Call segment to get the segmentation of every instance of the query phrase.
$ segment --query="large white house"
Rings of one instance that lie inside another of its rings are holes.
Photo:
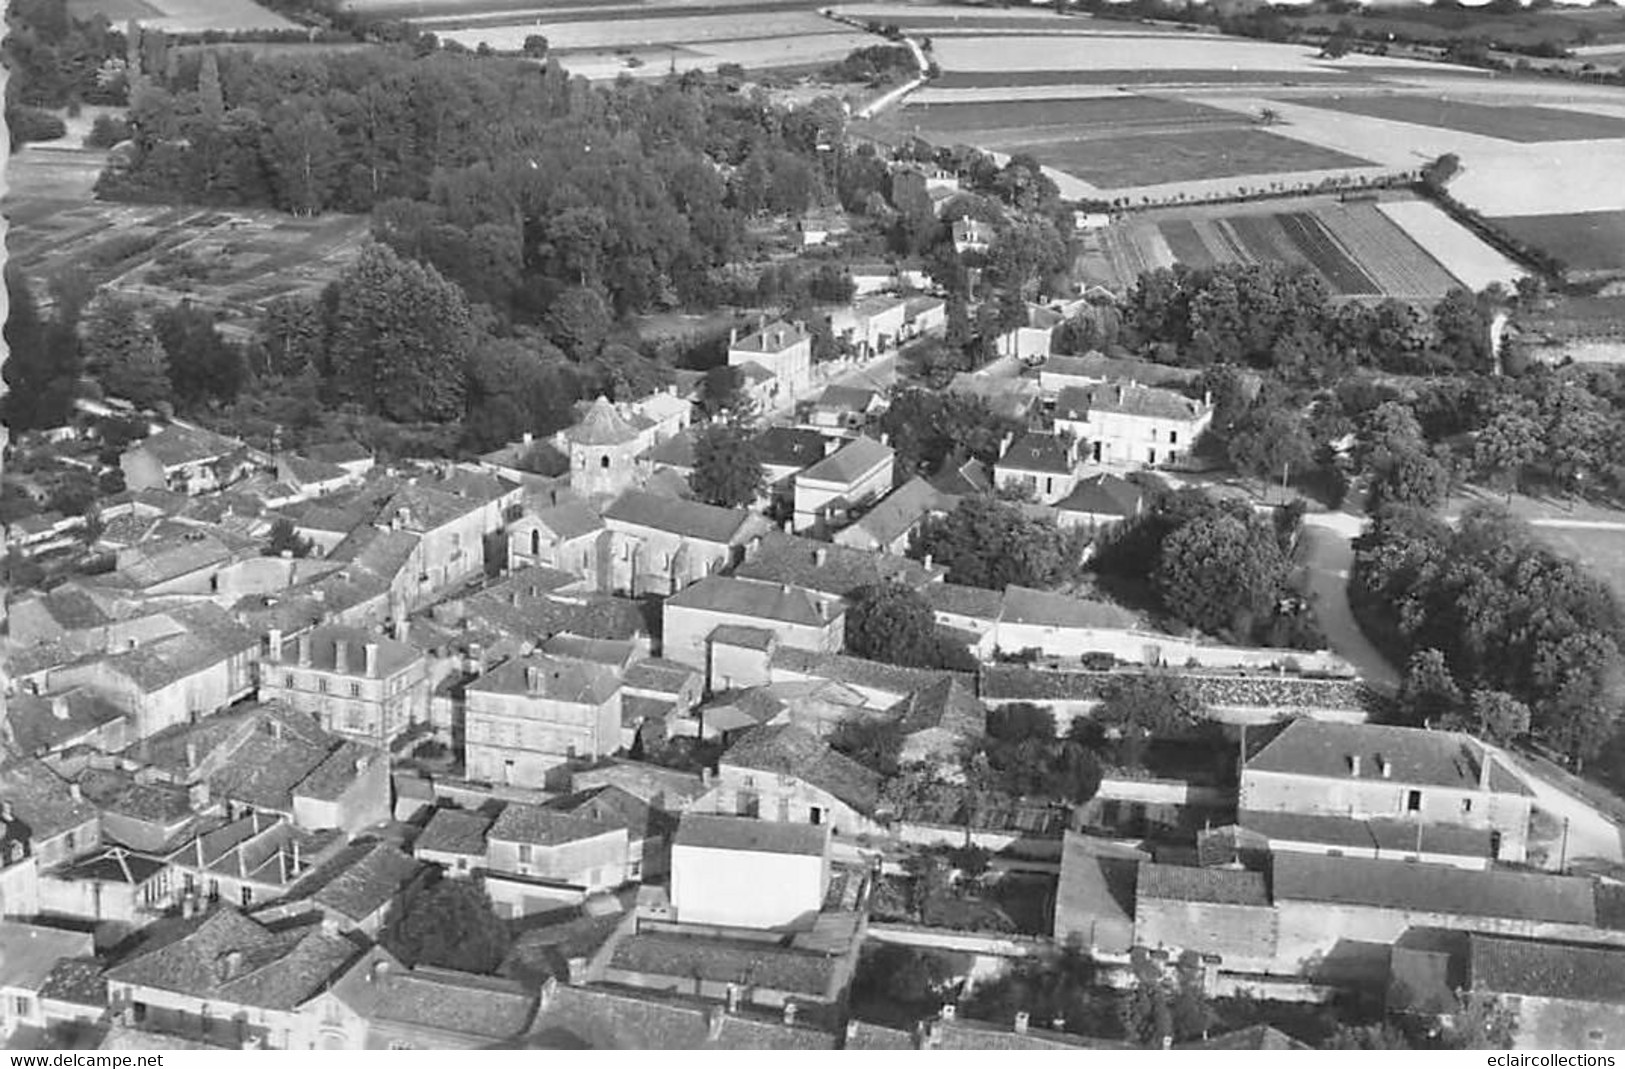
[[[728,355],[728,365],[748,369],[753,364],[770,374],[774,381],[765,394],[771,408],[782,408],[807,394],[811,387],[812,373],[812,336],[801,322],[790,323],[779,320],[759,323],[759,330],[740,338],[736,331],[731,334]]]
[[[1205,400],[1199,401],[1172,390],[1142,385],[1131,381],[1062,389],[1056,401],[1054,419],[1057,431],[1068,431],[1087,447],[1086,460],[1107,464],[1155,466],[1174,465],[1189,454],[1197,438],[1210,426],[1215,408]]]

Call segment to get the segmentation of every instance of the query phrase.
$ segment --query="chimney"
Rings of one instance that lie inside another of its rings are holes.
[[[730,329],[730,348],[731,348],[737,345],[738,337],[738,327],[735,326]]]
[[[791,1026],[795,1024],[797,1013],[797,1004],[792,1000],[787,1000],[783,1006],[783,1023],[787,1026]]]
[[[298,635],[298,662],[300,667],[309,667],[311,663],[311,636],[308,631]]]
[[[783,346],[785,336],[784,331],[780,330],[774,332],[774,347],[779,348]]]
[[[540,991],[539,1012],[544,1012],[549,1009],[556,999],[558,987],[558,982],[556,977],[550,975],[542,984]]]
[[[374,642],[367,642],[364,647],[365,661],[365,674],[369,677],[377,676],[378,670],[378,644]]]
[[[1162,1039],[1162,1050],[1171,1050],[1173,1042],[1173,1039],[1171,1035],[1164,1035]]]
[[[370,969],[368,978],[370,983],[376,983],[387,978],[390,971],[390,963],[386,960],[378,960],[373,963]]]
[[[726,1013],[721,1007],[711,1006],[707,1013],[707,1025],[708,1039],[714,1042],[720,1039],[726,1019]]]
[[[758,323],[757,328],[758,332],[765,332],[765,328],[767,322],[765,313],[758,315]]]
[[[534,437],[532,432],[527,431],[522,434],[521,439],[521,445],[529,446],[533,443]]]
[[[712,775],[712,770],[705,766],[701,771],[702,786],[707,788],[711,785]]]
[[[737,1013],[739,1008],[740,994],[740,990],[738,985],[734,983],[730,983],[726,986],[725,993],[725,1002],[726,1012],[730,1014]]]
[[[1356,778],[1360,776],[1361,768],[1361,760],[1359,755],[1351,755],[1349,758],[1350,776]]]
[[[408,619],[403,614],[395,622],[395,639],[400,642],[404,643],[408,642],[410,631],[410,624]]]
[[[928,571],[932,569],[934,565],[934,555],[931,553],[926,553],[923,558],[922,563],[925,569]]]
[[[268,631],[267,640],[268,646],[267,661],[274,663],[280,662],[282,652],[283,634],[280,628],[273,628]]]
[[[859,1031],[859,1020],[853,1019],[847,1022],[845,1029],[845,1036],[848,1046],[857,1040]]]
[[[1115,392],[1116,402],[1120,404],[1123,402],[1125,394],[1124,387],[1120,384],[1115,387]]]
[[[956,1005],[953,1003],[943,1003],[940,1009],[940,1019],[944,1021],[954,1021],[956,1013]]]
[[[1384,756],[1379,755],[1377,759],[1380,773],[1382,777],[1386,779],[1391,778],[1392,769],[1391,762]]]
[[[58,720],[67,720],[70,715],[69,703],[66,695],[57,694],[52,696],[50,700],[52,715]]]
[[[826,566],[828,558],[828,549],[820,547],[814,550],[814,561],[815,567],[822,568]]]
[[[348,640],[342,639],[335,639],[334,646],[334,669],[336,673],[343,674],[347,673],[349,668],[348,657]]]
[[[188,740],[186,744],[186,751],[187,767],[189,772],[195,770],[199,765],[197,744],[195,740]]]
[[[83,794],[81,786],[78,782],[70,782],[68,786],[71,799],[76,803],[83,803]]]
[[[1212,393],[1211,389],[1204,392],[1204,406],[1212,407]]]
[[[1050,1024],[1051,1029],[1058,1032],[1064,1031],[1066,1022],[1065,1016],[1057,1016],[1052,1017]]]
[[[1494,759],[1487,750],[1482,750],[1481,754],[1479,784],[1479,790],[1488,792],[1489,786],[1490,774]]]
[[[299,839],[296,836],[292,838],[292,853],[293,871],[296,876],[301,872],[301,851]]]

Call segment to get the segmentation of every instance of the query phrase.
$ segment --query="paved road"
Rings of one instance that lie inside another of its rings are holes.
[[[1347,597],[1347,584],[1354,558],[1352,539],[1360,530],[1362,521],[1344,512],[1305,515],[1299,559],[1305,569],[1308,593],[1314,605],[1317,618],[1332,649],[1353,665],[1368,685],[1390,692],[1398,688],[1400,673],[1369,640],[1354,619]]]
[[[1555,870],[1561,867],[1585,866],[1585,862],[1601,862],[1605,868],[1613,868],[1625,861],[1625,835],[1619,825],[1582,799],[1566,791],[1498,748],[1489,746],[1534,794],[1537,807],[1568,825],[1566,852],[1560,840],[1551,845],[1546,867]]]

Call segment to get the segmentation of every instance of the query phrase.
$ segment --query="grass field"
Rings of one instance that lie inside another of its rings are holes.
[[[1605,115],[1527,105],[1506,105],[1494,106],[1415,95],[1362,95],[1347,97],[1292,98],[1292,102],[1335,111],[1456,131],[1521,143],[1625,138],[1625,120]]]
[[[1253,128],[1237,128],[1113,136],[1065,142],[1010,146],[1009,151],[1028,151],[1043,163],[1076,176],[1098,188],[1108,190],[1200,180],[1368,167],[1369,161]]]
[[[249,0],[69,0],[69,12],[79,19],[102,13],[112,23],[119,26],[133,18],[143,25],[175,33],[196,33],[211,30],[278,30],[299,29],[298,24]]]
[[[1439,262],[1449,273],[1477,293],[1495,281],[1510,286],[1514,280],[1526,273],[1515,264],[1454,221],[1435,205],[1421,200],[1383,202],[1378,209]]]
[[[1625,270],[1625,211],[1610,211],[1526,216],[1494,219],[1497,225],[1522,241],[1545,250],[1559,258],[1573,270],[1595,272]]]
[[[1606,582],[1619,598],[1625,601],[1625,530],[1551,527],[1545,525],[1533,528],[1537,538],[1562,554],[1577,560]]]
[[[1207,122],[1235,123],[1235,115],[1199,104],[1154,97],[1117,96],[1077,99],[1057,99],[911,105],[903,111],[903,125],[929,133],[952,133],[962,137],[965,131],[1029,129],[1053,127],[1087,128],[1092,131],[1113,128],[1197,124]]]
[[[935,88],[994,90],[1026,86],[1055,85],[1274,85],[1349,84],[1366,82],[1364,75],[1327,70],[1315,71],[1272,69],[1237,70],[1213,68],[1094,68],[1090,69],[1043,69],[1002,71],[984,70],[948,70],[930,84]]]

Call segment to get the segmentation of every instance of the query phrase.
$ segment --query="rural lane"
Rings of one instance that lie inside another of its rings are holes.
[[[1400,681],[1399,672],[1370,641],[1356,622],[1348,601],[1347,585],[1354,558],[1352,541],[1363,525],[1360,519],[1344,512],[1304,515],[1299,562],[1305,568],[1306,592],[1313,605],[1316,617],[1332,650],[1354,666],[1364,681],[1375,688],[1390,693],[1396,690]]]

